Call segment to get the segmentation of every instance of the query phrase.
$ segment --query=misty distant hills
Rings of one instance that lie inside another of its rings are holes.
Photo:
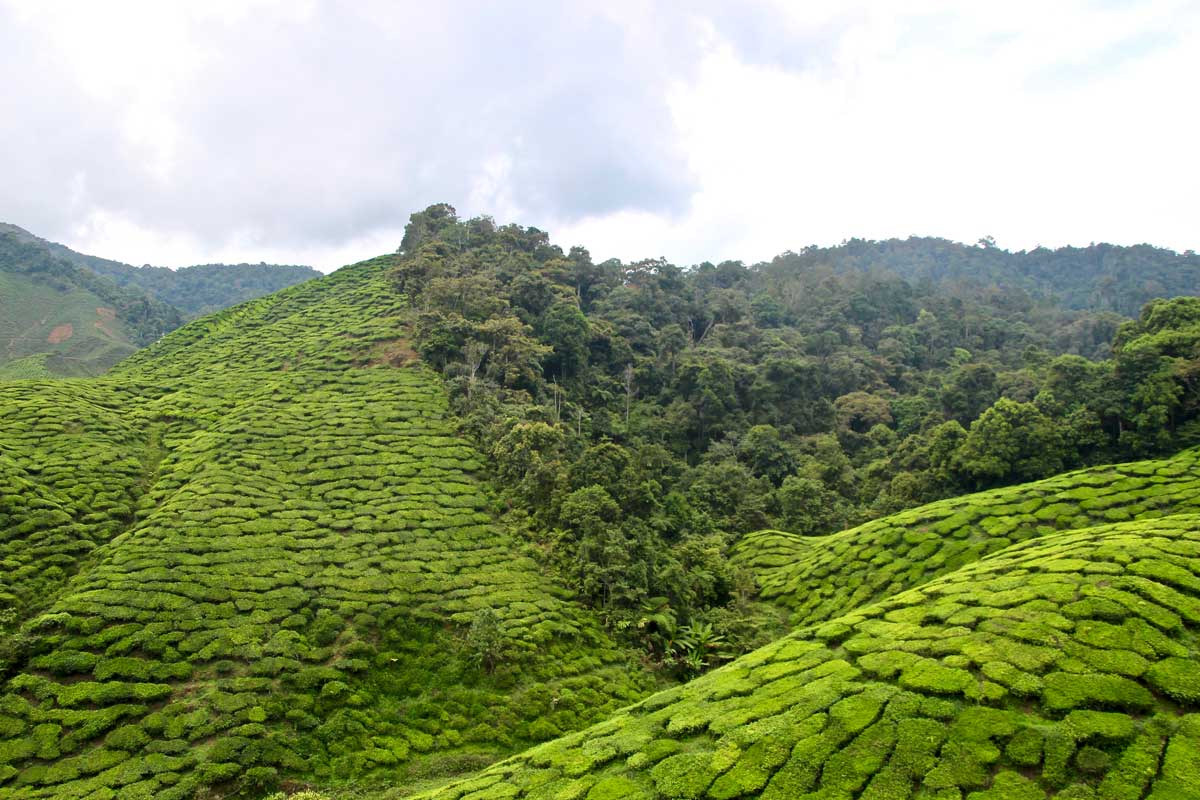
[[[777,256],[765,270],[790,271],[827,268],[839,274],[851,271],[890,273],[913,283],[929,282],[944,290],[953,291],[955,284],[972,289],[989,286],[1026,291],[1033,297],[1072,310],[1110,311],[1132,317],[1152,298],[1200,294],[1200,256],[1190,251],[1182,253],[1145,244],[1122,246],[1103,243],[1081,247],[1041,248],[1013,252],[995,246],[989,239],[972,246],[933,237],[912,237],[905,239],[872,240],[852,239],[833,247],[809,247]]]
[[[0,222],[0,378],[99,374],[133,351],[152,342],[189,319],[270,293],[321,274],[309,267],[259,264],[208,264],[175,270],[150,266],[136,267],[112,260],[78,253],[60,244],[45,240],[15,225]]]

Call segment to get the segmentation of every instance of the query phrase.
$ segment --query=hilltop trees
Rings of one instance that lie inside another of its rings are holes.
[[[719,564],[722,552],[749,530],[775,526],[817,536],[887,513],[969,490],[1035,479],[1072,467],[1170,451],[1200,438],[1198,299],[1157,300],[1119,330],[1112,313],[1071,310],[1044,287],[1062,285],[1061,276],[993,268],[1013,255],[995,248],[962,248],[935,240],[913,240],[889,248],[856,241],[829,251],[811,249],[753,266],[731,261],[683,270],[661,259],[595,263],[582,247],[563,254],[541,230],[460,218],[446,205],[413,215],[392,280],[411,303],[416,350],[450,379],[460,423],[492,457],[502,509],[522,520],[543,554],[621,629],[633,632],[647,603],[684,625],[715,623],[718,637],[746,625],[731,609],[737,577]],[[675,576],[684,564],[722,578],[695,592]],[[987,285],[968,278],[963,265],[986,268]],[[1019,263],[1049,263],[1048,250]]]
[[[959,468],[965,477],[981,486],[1028,481],[1047,476],[1063,470],[1067,446],[1057,425],[1034,405],[1001,398],[972,423],[969,433],[955,453]]]

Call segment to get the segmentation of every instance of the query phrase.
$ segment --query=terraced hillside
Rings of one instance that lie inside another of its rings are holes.
[[[1031,800],[1047,797],[1117,800],[1195,798],[1200,789],[1200,516],[1187,514],[1045,535],[1021,542],[921,586],[795,633],[677,689],[655,695],[585,731],[550,742],[423,797],[432,800],[723,798],[756,797],[772,800],[807,798]]]
[[[45,282],[32,275],[8,272],[0,268],[0,380],[18,378],[47,378],[56,375],[85,375],[99,373],[137,349],[140,329],[130,314],[119,314],[127,300],[114,285],[111,292],[99,291],[87,286]],[[177,313],[172,310],[166,314],[175,317],[170,324],[178,325]]]
[[[385,257],[209,317],[166,337],[101,380],[0,383],[0,482],[3,486],[0,609],[21,624],[7,639],[0,704],[0,798],[260,796],[285,780],[333,785],[352,779],[414,785],[483,766],[524,746],[577,729],[644,695],[651,684],[565,591],[541,575],[509,536],[489,521],[475,452],[454,435],[439,379],[411,361]]]
[[[136,267],[76,252],[10,224],[0,222],[0,380],[96,375],[191,318],[318,277],[319,273],[308,267],[255,264],[215,264],[173,269],[152,266]]]
[[[144,460],[153,457],[144,436],[121,411],[134,397],[115,386],[102,386],[80,381],[10,383],[0,391],[0,519],[0,605],[19,618],[26,618],[46,604],[77,569],[81,558],[125,529],[133,517],[135,504],[150,466]]]
[[[1014,544],[1054,533],[1110,522],[1149,519],[1175,513],[1200,510],[1200,449],[1192,449],[1167,459],[1130,463],[1073,472],[1028,484],[954,498],[913,509],[826,537],[806,537],[778,531],[762,531],[745,536],[735,551],[735,561],[756,573],[763,598],[792,610],[795,626],[815,624],[914,587]]]

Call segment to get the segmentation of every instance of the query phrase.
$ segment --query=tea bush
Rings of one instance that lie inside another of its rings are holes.
[[[790,609],[794,625],[814,624],[843,614],[856,607],[911,588],[1017,543],[1056,532],[1129,519],[1149,519],[1200,509],[1200,447],[1169,458],[1083,470],[1032,483],[945,500],[890,516],[826,537],[805,537],[778,531],[762,531],[745,536],[735,549],[734,562],[756,572],[762,597]],[[1064,560],[1057,567],[1065,572],[1081,566]]]
[[[1178,515],[1040,536],[819,626],[809,626],[683,686],[649,698],[589,729],[559,738],[486,769],[474,778],[419,795],[424,799],[602,797],[616,786],[630,798],[861,798],[960,797],[975,800],[1060,797],[1099,798],[1192,797],[1200,786],[1200,712],[1189,694],[1200,667],[1200,621],[1177,612],[1175,597],[1193,603],[1200,595],[1200,515]],[[1147,665],[1139,675],[1120,674],[1079,659],[1075,653],[1096,643],[1099,631],[1109,652],[1135,652]],[[1121,607],[1085,605],[1084,598],[1123,592]],[[1102,620],[1087,615],[1090,608],[1101,609]],[[616,736],[628,747],[607,745]]]
[[[646,694],[655,684],[564,589],[546,578],[486,511],[486,489],[474,475],[481,462],[471,446],[455,434],[440,380],[428,370],[371,363],[376,342],[403,338],[403,299],[389,286],[386,257],[211,316],[176,331],[100,380],[0,383],[0,606],[10,608],[29,644],[11,661],[0,695],[0,798],[139,796],[179,799],[209,792],[257,797],[275,790],[284,779],[389,781],[446,767],[461,752],[466,769],[595,721]],[[484,660],[468,640],[474,619],[494,619]]]

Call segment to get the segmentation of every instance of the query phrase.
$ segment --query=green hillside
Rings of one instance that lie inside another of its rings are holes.
[[[654,696],[585,731],[543,745],[425,797],[447,800],[518,798],[761,798],[773,800],[812,798],[1019,800],[1042,798],[1190,798],[1200,795],[1200,661],[1200,515],[1183,515],[1052,534],[1017,545],[914,589],[800,631],[684,686]]]
[[[110,259],[80,253],[58,243],[45,240],[15,225],[0,222],[0,234],[8,233],[24,243],[34,245],[56,258],[106,278],[118,286],[143,294],[178,309],[185,319],[191,319],[321,276],[320,272],[308,266],[265,264],[202,264],[174,269],[149,265],[135,266]]]
[[[94,271],[111,279],[120,286],[137,289],[180,310],[188,320],[321,276],[320,272],[308,266],[265,264],[208,264],[188,266],[175,269],[145,265],[138,267],[106,261],[91,266]]]
[[[735,547],[734,561],[753,570],[761,587],[761,597],[792,610],[794,625],[814,624],[919,585],[1012,545],[1059,531],[1124,520],[1144,520],[1181,512],[1200,511],[1200,449],[1192,449],[1168,459],[1122,464],[1075,472],[1028,484],[946,500],[867,523],[827,537],[806,537],[769,529],[748,535]]]
[[[9,622],[2,662],[7,681],[0,696],[0,797],[188,797],[208,791],[256,796],[286,780],[388,780],[411,784],[476,768],[527,745],[576,729],[645,694],[653,685],[560,585],[543,577],[510,536],[490,522],[474,449],[454,434],[439,380],[407,355],[397,313],[404,305],[386,281],[393,259],[384,258],[187,325],[125,363],[104,380],[0,383],[0,412],[6,433],[0,455],[4,573],[0,596]]]
[[[777,257],[770,268],[783,271],[831,268],[839,272],[857,271],[896,275],[913,282],[932,282],[953,293],[967,287],[1010,286],[1067,308],[1111,311],[1132,317],[1152,298],[1200,294],[1200,256],[1193,252],[1180,253],[1146,244],[1123,246],[1104,243],[1083,247],[1037,248],[1026,251],[1008,251],[985,239],[972,246],[938,238],[913,236],[906,239],[871,240],[853,239],[833,247],[812,247]]]
[[[0,222],[0,380],[100,374],[138,348],[147,345],[190,318],[261,296],[320,275],[311,268],[260,264],[204,265],[174,270],[158,267],[134,267],[110,260],[79,254],[59,244],[45,241],[16,226]]]
[[[582,247],[563,254],[541,230],[459,218],[445,205],[414,214],[400,251],[213,313],[148,342],[100,377],[48,380],[38,354],[13,361],[0,385],[0,800],[258,799],[312,789],[334,799],[587,800],[748,797],[1131,800],[1200,797],[1200,401],[1200,299],[1152,300],[1135,321],[1060,310],[1020,292],[950,291],[874,277],[727,264],[682,270],[660,261],[594,264]],[[80,268],[39,251],[44,273],[57,280]]]
[[[24,242],[12,234],[0,231],[0,379],[96,374],[180,324],[180,312],[137,291],[122,289],[103,277],[58,258],[37,245]]]

